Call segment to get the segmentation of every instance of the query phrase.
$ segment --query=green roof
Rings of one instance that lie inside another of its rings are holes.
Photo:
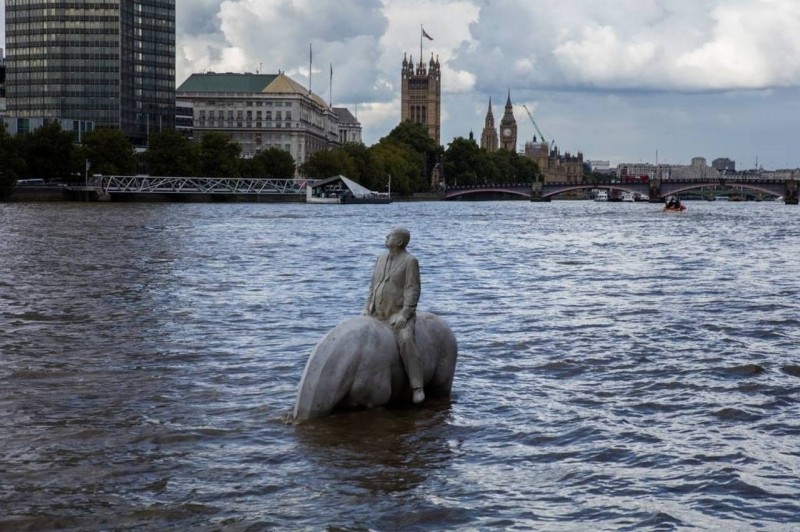
[[[273,74],[261,74],[217,73],[209,72],[202,74],[192,74],[185,82],[178,87],[177,92],[189,92],[193,93],[212,92],[247,93],[260,93],[278,76]]]

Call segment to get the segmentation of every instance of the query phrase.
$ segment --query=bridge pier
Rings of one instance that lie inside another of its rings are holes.
[[[798,186],[797,182],[793,178],[786,181],[786,184],[784,194],[784,200],[785,204],[790,205],[798,205]]]
[[[651,179],[648,184],[649,185],[648,202],[651,203],[663,203],[664,201],[660,193],[661,183],[661,179]]]
[[[532,183],[531,187],[531,193],[530,202],[551,202],[551,197],[542,197],[542,183],[537,181]]]

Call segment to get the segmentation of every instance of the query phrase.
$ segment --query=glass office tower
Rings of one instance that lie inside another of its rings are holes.
[[[5,0],[7,63],[6,81],[7,99],[7,115],[14,117],[40,117],[92,121],[96,128],[119,128],[137,145],[145,145],[150,132],[174,128],[175,116],[175,0],[84,0],[80,1],[46,0]]]

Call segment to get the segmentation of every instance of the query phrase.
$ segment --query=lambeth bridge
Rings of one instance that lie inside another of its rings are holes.
[[[759,179],[742,177],[744,178],[725,178],[682,180],[665,180],[655,179],[648,182],[633,182],[603,181],[574,183],[523,183],[489,184],[465,186],[448,186],[444,193],[444,199],[450,200],[465,199],[479,199],[502,196],[517,196],[535,201],[549,201],[556,196],[582,190],[599,189],[637,194],[651,202],[662,203],[669,196],[682,194],[695,193],[706,195],[708,191],[721,190],[729,191],[734,190],[781,198],[787,204],[798,205],[798,183],[793,177],[785,179]]]

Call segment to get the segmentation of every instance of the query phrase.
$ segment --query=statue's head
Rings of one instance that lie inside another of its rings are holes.
[[[409,230],[401,227],[396,227],[391,229],[386,239],[386,243],[387,247],[392,247],[393,244],[402,249],[403,249],[407,246],[411,238]]]

